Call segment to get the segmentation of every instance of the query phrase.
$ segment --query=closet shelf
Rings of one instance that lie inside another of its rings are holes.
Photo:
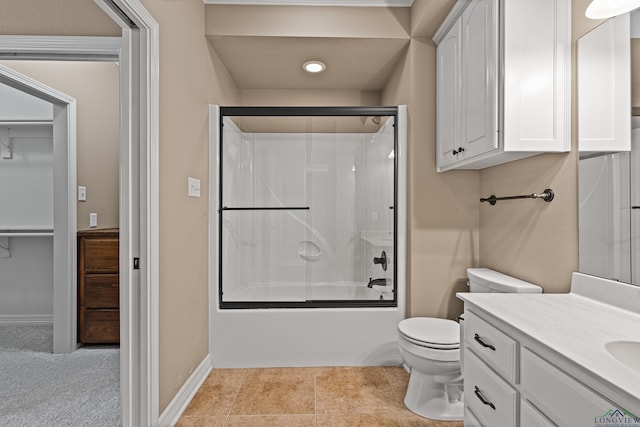
[[[35,228],[0,228],[0,237],[32,237],[53,236],[54,232],[52,228],[41,227]]]

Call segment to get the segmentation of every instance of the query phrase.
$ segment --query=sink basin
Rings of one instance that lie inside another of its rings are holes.
[[[606,350],[617,360],[640,375],[640,341],[613,341],[606,344],[605,345]]]

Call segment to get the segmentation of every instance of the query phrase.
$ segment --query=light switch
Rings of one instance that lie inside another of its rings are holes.
[[[200,179],[195,178],[191,177],[188,177],[188,196],[191,197],[200,197]]]
[[[86,201],[86,187],[84,186],[79,186],[78,189],[78,201]]]
[[[99,214],[95,213],[90,213],[90,215],[89,226],[92,228],[96,228],[97,226],[98,220],[97,215]]]

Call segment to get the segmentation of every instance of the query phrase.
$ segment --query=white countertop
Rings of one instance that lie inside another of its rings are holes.
[[[602,302],[572,291],[568,294],[509,294],[457,293],[459,298],[508,324],[533,340],[559,354],[565,359],[596,377],[609,388],[622,393],[625,401],[634,405],[625,409],[637,414],[640,413],[640,374],[620,362],[607,352],[605,344],[612,341],[640,341],[640,313]]]

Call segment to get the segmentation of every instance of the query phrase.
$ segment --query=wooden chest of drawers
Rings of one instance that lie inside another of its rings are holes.
[[[118,229],[96,229],[78,231],[78,341],[82,343],[91,344],[119,343],[119,234]]]

